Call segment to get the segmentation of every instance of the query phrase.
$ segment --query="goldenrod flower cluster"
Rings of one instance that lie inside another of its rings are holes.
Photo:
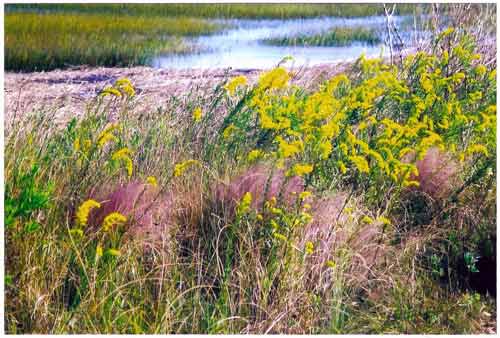
[[[190,167],[194,165],[200,165],[199,161],[195,160],[188,160],[183,162],[182,162],[175,165],[173,175],[175,176],[173,177],[178,177],[182,175],[186,169],[187,170]]]
[[[244,76],[238,76],[234,78],[228,83],[224,86],[224,89],[226,89],[230,95],[234,95],[235,92],[238,87],[243,86],[247,84],[247,78]]]

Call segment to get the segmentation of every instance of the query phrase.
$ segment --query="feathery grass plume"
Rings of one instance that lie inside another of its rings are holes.
[[[127,228],[127,237],[150,240],[152,242],[161,241],[167,229],[171,229],[176,222],[177,212],[181,208],[177,206],[178,202],[174,193],[170,191],[160,194],[158,188],[150,184],[137,181],[133,181],[126,184],[117,186],[109,193],[104,192],[99,194],[104,202],[102,202],[102,206],[97,212],[92,214],[89,223],[91,226],[96,227],[104,223],[105,217],[114,212],[118,212],[126,217],[129,221]]]
[[[220,184],[216,186],[214,200],[227,211],[233,209],[246,193],[250,193],[252,197],[251,206],[254,210],[258,210],[263,206],[266,201],[273,200],[277,203],[277,198],[280,197],[280,203],[288,208],[294,208],[296,201],[296,194],[300,194],[304,189],[304,183],[301,177],[295,176],[288,178],[285,177],[283,170],[277,170],[273,171],[269,168],[262,166],[255,166],[248,169],[238,176],[232,179],[226,184]]]
[[[459,171],[459,166],[457,162],[453,160],[452,156],[436,147],[433,147],[428,149],[423,158],[416,161],[415,165],[418,170],[418,175],[412,174],[410,180],[418,182],[418,185],[410,188],[423,192],[436,200],[444,198],[451,193],[454,189],[458,187],[459,179],[458,175]],[[405,162],[412,162],[415,158],[415,152],[411,152],[406,154],[403,160]]]

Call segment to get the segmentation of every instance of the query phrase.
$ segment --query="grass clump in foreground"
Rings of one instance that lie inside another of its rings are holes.
[[[263,42],[270,45],[287,46],[345,46],[357,42],[373,45],[382,42],[374,29],[369,29],[361,27],[356,27],[352,28],[346,27],[336,27],[324,33],[310,36],[304,35],[293,37],[274,38],[264,39]]]
[[[138,17],[123,15],[69,14],[7,13],[5,17],[5,69],[17,71],[39,71],[65,67],[73,65],[108,66],[125,66],[146,64],[151,57],[160,52],[180,52],[187,51],[190,47],[183,41],[182,37],[209,33],[218,30],[221,26],[198,19],[184,18]]]
[[[204,95],[190,93],[185,100],[173,99],[170,105],[141,116],[134,113],[134,85],[122,78],[89,103],[87,114],[59,128],[48,112],[35,112],[7,129],[5,155],[5,222],[6,264],[5,323],[8,333],[436,333],[481,333],[494,326],[496,306],[491,296],[477,294],[469,288],[480,264],[477,256],[495,258],[495,252],[480,251],[495,237],[496,117],[496,69],[483,65],[469,36],[449,29],[439,36],[432,54],[421,52],[410,56],[398,67],[360,57],[348,74],[337,75],[312,92],[290,83],[290,73],[282,67],[263,74],[254,86],[240,76]],[[435,158],[447,158],[446,167]]]

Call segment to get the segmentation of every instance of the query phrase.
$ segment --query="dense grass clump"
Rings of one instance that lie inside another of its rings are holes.
[[[34,71],[47,70],[75,65],[106,66],[125,66],[145,64],[154,55],[161,52],[183,52],[189,50],[190,46],[183,41],[181,37],[213,32],[221,28],[218,25],[197,19],[183,18],[141,17],[89,14],[45,14],[23,13],[8,13],[5,18],[5,69],[17,71]]]
[[[11,4],[6,6],[6,11],[38,11],[86,13],[95,14],[118,14],[148,16],[184,17],[186,16],[208,18],[273,18],[277,19],[298,18],[325,16],[354,17],[380,15],[384,14],[383,4],[366,4],[362,6],[354,4],[240,4]],[[396,14],[414,13],[415,4],[397,4]]]
[[[171,105],[142,115],[134,113],[135,89],[128,79],[119,79],[90,102],[85,115],[60,127],[48,111],[35,111],[14,122],[6,132],[5,151],[5,326],[8,333],[482,333],[495,329],[494,289],[477,292],[470,280],[488,273],[479,262],[484,256],[495,261],[496,186],[496,67],[483,64],[482,54],[477,54],[474,40],[462,32],[449,29],[438,35],[433,52],[410,55],[399,65],[389,65],[382,60],[360,57],[346,74],[339,74],[310,91],[291,83],[291,73],[281,66],[263,74],[254,85],[242,76],[225,81],[202,96],[193,93],[171,100]],[[434,187],[446,181],[446,189],[437,194]],[[450,159],[444,165],[435,155]]]
[[[374,29],[369,29],[361,27],[356,27],[352,28],[346,27],[337,27],[339,28],[334,28],[324,33],[315,35],[302,35],[294,37],[272,38],[263,40],[263,42],[270,45],[287,46],[343,46],[358,42],[371,45],[376,44],[381,42],[379,35]]]

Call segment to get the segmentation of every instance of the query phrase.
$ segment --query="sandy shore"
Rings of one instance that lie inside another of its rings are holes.
[[[103,89],[119,78],[126,77],[130,79],[136,88],[137,94],[136,100],[138,112],[160,108],[173,97],[181,98],[190,95],[202,95],[211,91],[225,79],[239,75],[246,75],[251,83],[256,81],[262,70],[255,69],[249,70],[216,69],[204,70],[180,70],[158,69],[147,67],[117,68],[82,68],[30,73],[5,72],[5,117],[8,121],[14,116],[18,117],[35,109],[45,109],[56,110],[57,116],[63,119],[80,114],[85,110],[85,105]],[[303,68],[293,68],[296,76],[293,82],[309,87],[344,70],[349,63],[336,63]]]

